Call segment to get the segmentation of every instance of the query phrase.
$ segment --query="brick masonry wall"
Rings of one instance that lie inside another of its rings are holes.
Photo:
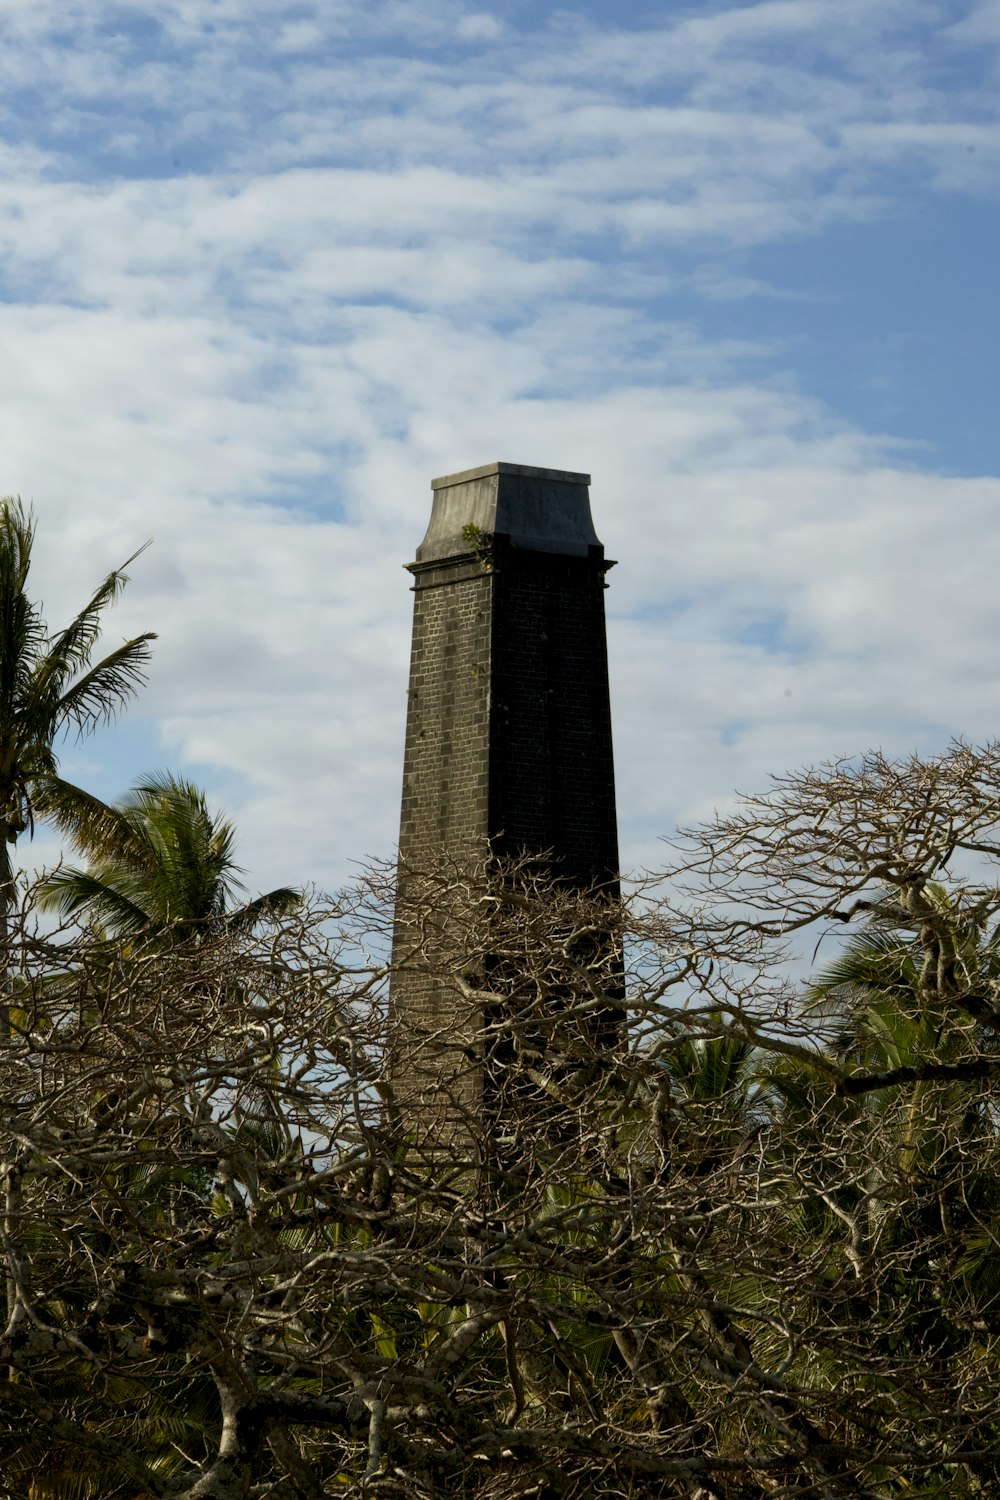
[[[424,907],[420,875],[448,860],[460,868],[483,857],[487,849],[489,800],[490,681],[493,577],[480,558],[468,556],[429,566],[414,565],[414,613],[401,812],[399,886],[393,958],[396,966],[391,995],[391,1074],[410,1129],[435,1141],[450,1130],[463,1111],[476,1111],[481,1101],[482,1072],[468,1062],[483,1020],[480,1010],[471,1009],[460,994],[420,974],[421,953],[437,938]],[[430,913],[431,921],[446,919],[446,912]],[[440,937],[447,946],[447,924]]]
[[[399,850],[404,860],[415,863],[444,851],[458,859],[480,848],[488,832],[490,679],[492,640],[492,576],[478,559],[466,558],[451,564],[415,570],[416,579]]]
[[[459,868],[484,857],[489,842],[498,853],[553,852],[554,871],[586,886],[617,881],[618,857],[604,607],[604,561],[598,546],[585,558],[513,548],[505,536],[495,536],[485,558],[470,556],[414,566],[414,613],[400,836],[400,886],[394,948],[397,966],[428,940],[415,899],[420,874],[444,858]],[[471,1063],[483,1017],[456,990],[422,977],[417,966],[394,977],[391,1002],[392,1074],[409,1126],[438,1139],[463,1110],[478,1111],[483,1103],[483,1068]],[[437,911],[436,919],[447,927],[447,912]]]
[[[604,563],[600,555],[583,558],[506,548],[496,539],[493,609],[489,830],[496,849],[508,853],[553,851],[555,872],[588,886],[618,878],[618,850],[604,602]]]

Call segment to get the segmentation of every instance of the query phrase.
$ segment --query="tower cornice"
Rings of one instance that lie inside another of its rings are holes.
[[[511,548],[567,556],[594,556],[593,548],[602,549],[593,524],[589,496],[590,474],[495,462],[432,480],[433,508],[427,532],[415,555],[418,565],[477,551],[477,541],[499,536],[508,537]]]

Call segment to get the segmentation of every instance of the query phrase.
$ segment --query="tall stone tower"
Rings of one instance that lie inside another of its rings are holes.
[[[498,855],[551,853],[553,874],[560,882],[617,893],[618,854],[604,604],[606,561],[589,512],[589,475],[493,462],[432,481],[433,507],[428,530],[411,565],[415,597],[400,836],[400,902],[394,956],[402,968],[393,981],[392,1001],[393,1071],[398,1092],[425,1102],[443,1088],[459,1093],[464,1107],[475,1108],[483,1082],[467,1064],[451,1071],[440,1062],[449,1048],[468,1056],[478,1018],[463,1010],[457,993],[406,970],[406,955],[415,952],[415,934],[406,913],[408,884],[444,857],[457,870],[481,860],[488,848]]]

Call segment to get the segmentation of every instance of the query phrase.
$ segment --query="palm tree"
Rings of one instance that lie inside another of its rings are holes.
[[[1000,923],[991,928],[980,906],[968,910],[938,882],[928,882],[922,887],[918,914],[888,895],[878,904],[867,926],[848,940],[836,958],[811,980],[806,993],[806,1008],[834,1023],[833,1046],[840,1061],[866,1070],[897,1069],[931,1062],[946,1065],[983,1049],[995,1050],[998,1014],[993,999],[1000,981]]]
[[[211,927],[251,927],[266,915],[281,915],[293,909],[301,899],[300,891],[283,886],[242,905],[232,905],[243,888],[234,859],[235,831],[231,821],[209,811],[202,791],[190,782],[169,773],[147,776],[118,806],[110,808],[77,790],[61,805],[55,820],[77,850],[91,858],[87,869],[70,867],[57,870],[41,888],[40,905],[70,915],[86,913],[114,937],[140,936],[188,940]]]
[[[1000,1143],[994,1097],[975,1065],[996,1057],[998,1029],[995,997],[1000,983],[1000,924],[992,923],[982,904],[967,903],[941,883],[927,881],[920,890],[919,907],[886,893],[868,926],[848,940],[838,956],[810,981],[806,1005],[832,1025],[832,1053],[843,1068],[872,1082],[871,1092],[809,1101],[809,1080],[797,1079],[801,1103],[809,1103],[817,1160],[835,1158],[839,1139],[848,1165],[852,1146],[868,1166],[852,1181],[850,1170],[819,1200],[801,1203],[815,1241],[836,1242],[839,1226],[821,1214],[823,1206],[850,1227],[857,1321],[866,1325],[868,1347],[873,1359],[906,1338],[920,1354],[923,1391],[946,1403],[968,1366],[980,1363],[1000,1328],[998,1233],[1000,1229]],[[970,1447],[984,1450],[965,1461],[984,1493],[1000,1481],[995,1446],[979,1439]],[[880,1332],[879,1300],[893,1309],[893,1323]],[[796,1106],[792,1093],[782,1090],[789,1111]]]
[[[154,634],[149,632],[125,642],[94,665],[90,662],[100,635],[103,611],[116,600],[128,579],[124,570],[137,554],[107,576],[72,622],[57,635],[50,635],[38,607],[26,593],[34,534],[34,518],[17,497],[0,498],[0,954],[5,953],[13,888],[11,848],[24,831],[32,832],[36,817],[51,818],[74,793],[58,776],[54,745],[61,732],[74,727],[81,736],[113,718],[142,683]]]

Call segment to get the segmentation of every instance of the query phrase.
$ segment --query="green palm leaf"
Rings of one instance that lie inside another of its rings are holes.
[[[70,915],[87,912],[113,936],[172,932],[183,938],[210,924],[222,922],[231,927],[251,928],[267,916],[284,914],[300,903],[300,892],[284,886],[243,905],[235,905],[244,889],[235,859],[235,830],[231,822],[209,810],[203,792],[192,783],[169,772],[147,776],[117,807],[109,808],[77,789],[60,782],[52,816],[76,850],[90,857],[88,868],[61,868],[42,886],[41,905]]]
[[[128,578],[123,568],[110,573],[76,617],[62,631],[50,637],[38,608],[27,595],[34,530],[33,517],[18,498],[0,499],[0,879],[0,905],[5,913],[11,899],[8,848],[25,829],[32,829],[35,816],[49,816],[58,798],[56,758],[53,747],[60,733],[73,726],[82,735],[115,715],[142,683],[154,634],[146,633],[123,643],[96,664],[92,662],[105,610],[117,599]]]

